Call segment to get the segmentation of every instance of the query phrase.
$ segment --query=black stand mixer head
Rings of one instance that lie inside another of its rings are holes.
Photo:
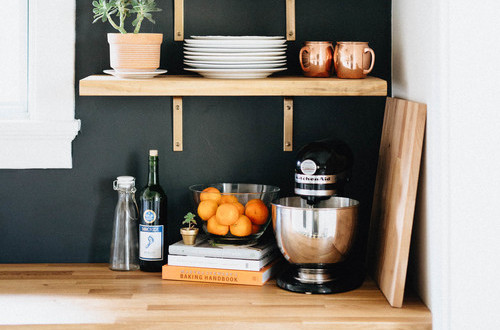
[[[353,155],[348,145],[343,142],[335,140],[323,140],[310,143],[301,148],[297,155],[295,173],[295,193],[305,199],[309,205],[313,205],[322,200],[328,199],[332,196],[343,196],[345,184],[350,180],[353,162]]]

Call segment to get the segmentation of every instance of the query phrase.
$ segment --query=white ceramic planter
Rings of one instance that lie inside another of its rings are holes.
[[[151,72],[159,68],[160,64],[160,56],[161,46],[163,38],[163,34],[144,33],[132,34],[108,33],[108,40],[110,47],[110,64],[113,69],[118,72]]]

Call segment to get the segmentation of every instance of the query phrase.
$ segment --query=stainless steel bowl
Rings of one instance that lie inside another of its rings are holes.
[[[334,197],[320,202],[313,206],[308,205],[301,197],[288,197],[276,200],[272,204],[272,220],[277,243],[282,253],[287,260],[298,267],[298,279],[303,282],[316,283],[322,283],[330,280],[328,272],[322,270],[345,260],[354,242],[357,229],[359,201],[342,197]]]

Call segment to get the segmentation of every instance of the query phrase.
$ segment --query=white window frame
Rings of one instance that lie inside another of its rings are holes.
[[[72,142],[80,130],[80,120],[75,119],[75,33],[76,1],[60,0],[43,1],[37,0],[29,0],[28,63],[28,118],[8,120],[0,120],[0,168],[20,169],[25,168],[72,168]]]

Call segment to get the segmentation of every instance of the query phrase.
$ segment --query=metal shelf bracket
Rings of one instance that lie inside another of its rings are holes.
[[[283,119],[284,117],[283,144],[283,151],[289,152],[293,150],[293,98],[289,97],[284,97],[284,114]]]
[[[182,97],[173,97],[173,105],[172,109],[173,115],[173,151],[183,151],[183,116]]]
[[[286,39],[289,41],[293,41],[296,39],[295,8],[295,0],[286,0]]]
[[[174,0],[174,41],[183,41],[184,39],[184,0]]]
[[[182,97],[172,97],[173,105],[172,109],[173,123],[172,139],[173,151],[183,151],[183,104]],[[284,97],[283,128],[283,151],[288,152],[293,151],[293,98],[289,97]]]
[[[174,41],[184,41],[184,0],[174,0]],[[289,41],[293,41],[296,39],[295,18],[295,0],[286,0],[286,39]]]

